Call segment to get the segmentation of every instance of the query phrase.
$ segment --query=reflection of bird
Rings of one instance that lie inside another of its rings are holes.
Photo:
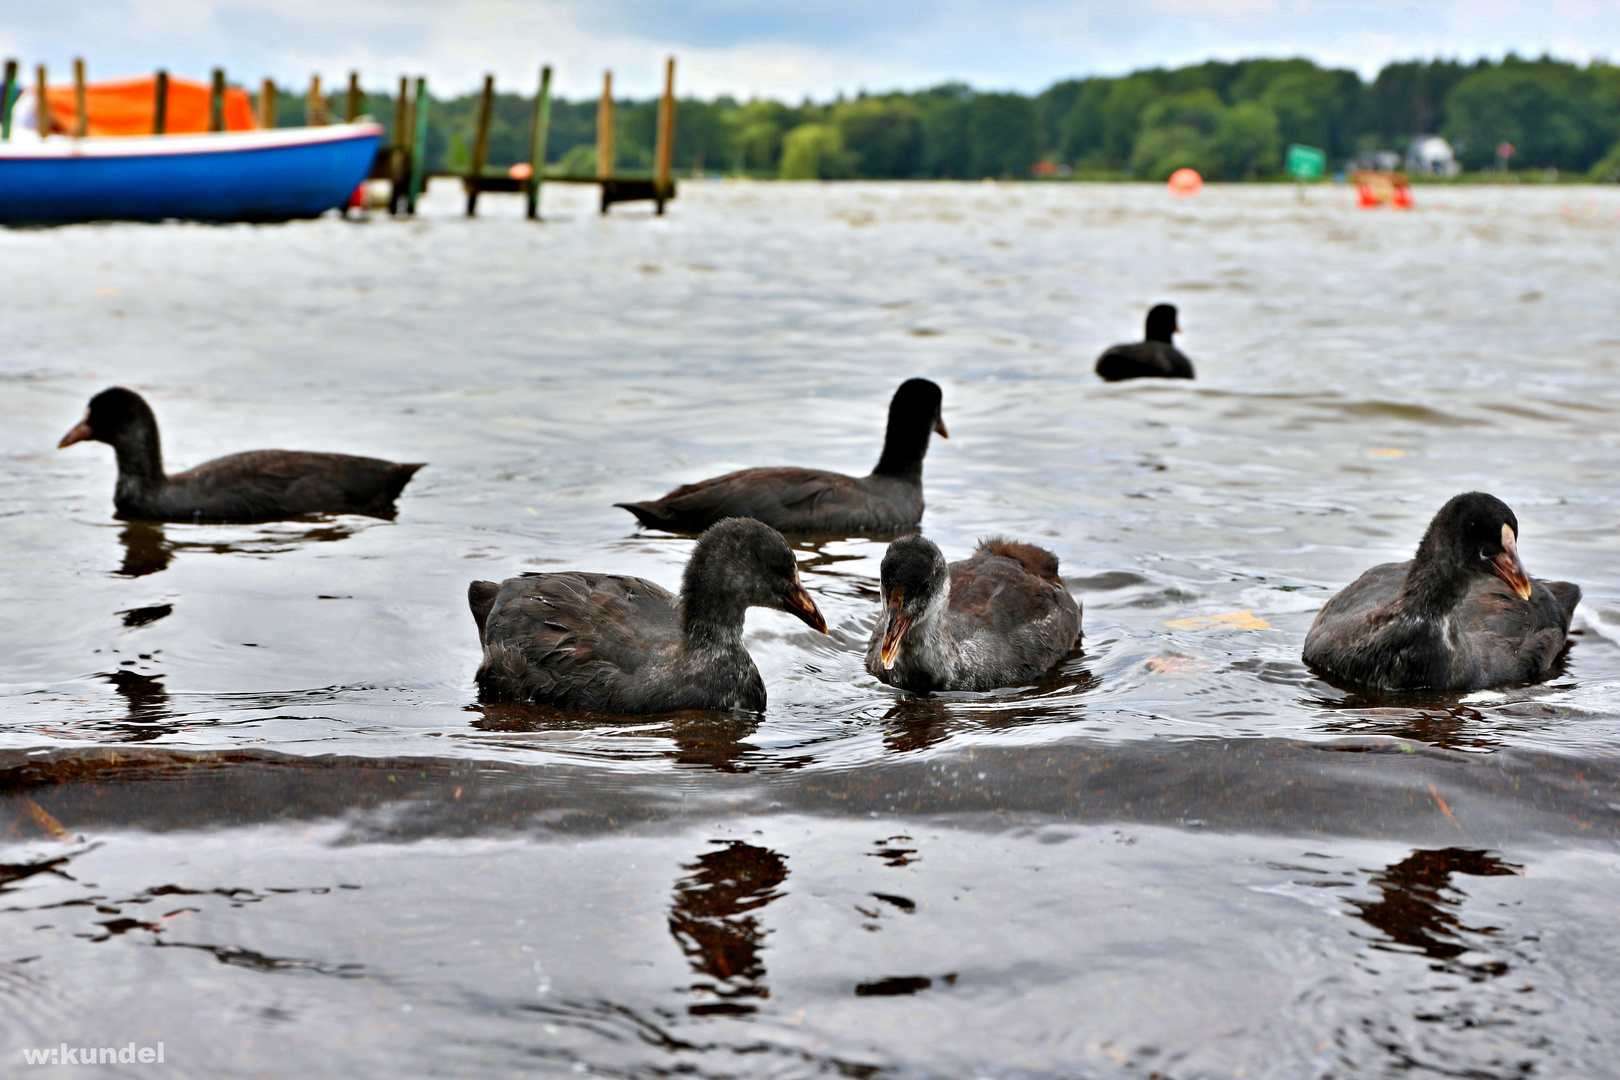
[[[1472,950],[1458,935],[1468,930],[1449,909],[1458,903],[1443,896],[1453,874],[1477,876],[1508,876],[1517,874],[1522,868],[1505,862],[1483,851],[1449,848],[1437,850],[1419,850],[1372,877],[1372,883],[1382,891],[1378,901],[1349,900],[1362,919],[1404,946],[1421,950],[1426,956],[1449,961]],[[1486,969],[1487,974],[1500,974],[1507,969],[1498,962],[1499,971]]]
[[[87,439],[111,444],[116,452],[118,476],[114,500],[118,518],[146,521],[251,522],[285,519],[311,513],[352,513],[391,518],[395,499],[422,464],[405,464],[349,455],[277,450],[252,451],[218,458],[172,476],[164,473],[157,422],[149,406],[137,393],[115,386],[92,397],[84,418],[61,439],[59,449]]]
[[[1334,680],[1381,690],[1427,689],[1465,692],[1536,678],[1549,669],[1565,646],[1570,618],[1581,594],[1576,584],[1531,580],[1517,551],[1518,522],[1510,508],[1489,494],[1472,492],[1451,498],[1433,518],[1410,562],[1375,565],[1328,602],[1316,618],[1304,642],[1303,659],[1308,665]]]
[[[778,889],[788,874],[784,858],[775,852],[739,841],[731,841],[718,850],[710,851],[683,867],[690,874],[676,883],[675,901],[668,916],[669,928],[695,972],[714,981],[694,984],[692,988],[722,1000],[690,1007],[693,1014],[754,1012],[754,1006],[735,999],[769,997],[769,991],[763,981],[767,972],[759,956],[767,932],[753,913],[783,895]]]
[[[725,517],[751,517],[788,534],[837,535],[890,532],[917,527],[923,513],[922,464],[932,432],[948,437],[940,412],[941,388],[927,379],[910,379],[901,385],[891,400],[885,442],[880,459],[870,476],[856,478],[833,472],[789,467],[753,468],[679,487],[658,500],[614,504],[632,512],[644,526],[672,531],[699,532]]]
[[[1147,315],[1144,342],[1116,345],[1105,351],[1098,359],[1095,370],[1105,381],[1117,381],[1141,377],[1196,378],[1189,359],[1174,346],[1171,336],[1179,330],[1176,307],[1166,304],[1158,304]]]
[[[787,611],[824,634],[826,623],[799,581],[794,555],[781,535],[757,521],[728,518],[699,538],[686,566],[679,599],[654,583],[639,578],[579,572],[528,574],[499,583],[478,581],[469,586],[469,600],[485,652],[476,677],[485,695],[609,712],[648,713],[695,709],[762,711],[766,704],[765,685],[741,641],[747,607],[768,607]]]
[[[912,690],[982,690],[1028,682],[1045,672],[1075,647],[1080,635],[1081,610],[1058,575],[1058,557],[1041,548],[998,538],[983,541],[970,558],[948,566],[937,545],[915,534],[891,543],[881,565],[881,589],[885,612],[874,629],[866,655],[867,670],[886,683]]]

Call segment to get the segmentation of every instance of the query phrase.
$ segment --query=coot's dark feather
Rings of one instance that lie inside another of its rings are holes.
[[[114,447],[119,467],[114,502],[118,518],[145,521],[242,523],[285,519],[312,513],[351,513],[392,518],[395,500],[422,463],[396,463],[351,455],[279,450],[250,451],[218,458],[172,476],[164,473],[157,422],[147,403],[134,392],[116,386],[94,396],[84,419],[63,438],[61,447],[85,440],[103,441]]]
[[[1581,594],[1578,585],[1530,579],[1517,558],[1517,519],[1502,502],[1482,493],[1469,493],[1450,500],[1431,523],[1413,561],[1375,565],[1327,603],[1313,623],[1304,643],[1303,661],[1335,682],[1383,690],[1424,689],[1465,692],[1532,680],[1546,673],[1565,647],[1570,619]]]
[[[778,532],[752,520],[728,519],[708,530],[699,540],[686,568],[680,597],[641,578],[580,572],[528,574],[499,583],[475,582],[469,587],[469,605],[479,628],[484,657],[476,676],[485,697],[523,700],[593,711],[648,713],[694,709],[761,711],[766,705],[765,687],[741,640],[747,606],[765,606],[785,610],[825,633],[825,622],[799,582],[792,552]]]
[[[753,468],[678,487],[658,500],[614,504],[633,513],[644,526],[679,532],[699,532],[725,517],[748,517],[765,523],[782,532],[803,535],[840,535],[888,533],[915,527],[923,514],[922,463],[932,433],[946,434],[940,414],[941,392],[937,385],[925,379],[912,379],[901,385],[891,401],[885,444],[879,463],[868,477],[854,477],[832,472],[792,467]]]
[[[867,649],[866,669],[882,681],[911,690],[981,690],[1029,682],[1047,671],[1075,647],[1080,637],[1081,610],[1058,575],[1058,557],[1043,548],[996,538],[983,541],[970,558],[947,566],[937,546],[917,535],[893,542],[883,560],[881,598],[885,606]]]
[[[1178,330],[1176,309],[1172,305],[1162,304],[1155,306],[1148,314],[1144,341],[1113,346],[1100,355],[1096,365],[1096,373],[1106,381],[1118,381],[1140,377],[1195,378],[1194,370],[1189,359],[1172,344],[1172,335]]]

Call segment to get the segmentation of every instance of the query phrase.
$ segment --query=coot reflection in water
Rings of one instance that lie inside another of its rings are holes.
[[[779,888],[788,876],[786,861],[779,853],[741,841],[719,841],[723,846],[700,855],[695,862],[682,866],[689,874],[676,883],[675,901],[669,914],[669,929],[700,981],[688,986],[690,993],[705,999],[688,1007],[690,1015],[743,1014],[758,1011],[754,1000],[770,998],[761,953],[768,931],[763,924],[761,910],[782,895]]]
[[[173,528],[181,536],[188,535],[178,530],[207,530],[210,535],[220,535],[220,529],[203,526],[166,526],[160,523],[134,522],[120,528],[119,541],[124,549],[122,563],[116,572],[119,576],[134,578],[147,576],[167,570],[177,555],[188,552],[222,554],[270,555],[290,550],[304,543],[330,543],[356,535],[357,527],[339,523],[325,523],[303,528],[260,528],[250,533],[238,526],[231,529],[239,534],[231,539],[203,540],[172,539],[165,528]]]
[[[1393,944],[1441,961],[1451,961],[1476,950],[1461,935],[1491,936],[1496,930],[1491,927],[1470,927],[1463,924],[1456,913],[1464,894],[1451,883],[1454,875],[1481,877],[1518,875],[1524,869],[1485,851],[1459,848],[1414,851],[1410,856],[1374,874],[1370,882],[1383,894],[1378,901],[1348,900],[1362,920],[1387,935]],[[1495,959],[1461,966],[1469,974],[1480,978],[1505,974],[1509,965]],[[1387,944],[1375,943],[1373,948],[1391,948]]]

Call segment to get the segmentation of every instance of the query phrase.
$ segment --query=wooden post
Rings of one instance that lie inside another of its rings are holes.
[[[364,97],[359,86],[359,76],[357,71],[351,71],[349,78],[345,115],[346,122],[352,123],[356,121],[363,111]]]
[[[312,78],[306,101],[306,123],[310,126],[321,126],[327,123],[325,104],[321,96],[320,76],[316,74]]]
[[[271,129],[277,127],[276,90],[273,80],[266,78],[262,80],[258,104],[259,120],[260,129]]]
[[[613,175],[614,153],[614,105],[612,95],[612,75],[610,70],[604,72],[604,88],[599,102],[597,144],[597,176],[601,184],[601,198],[600,211],[605,214],[610,204],[608,182]]]
[[[408,171],[411,119],[408,99],[409,95],[409,82],[407,76],[401,76],[395,101],[390,152],[390,186],[389,211],[391,215],[398,214],[408,181]]]
[[[3,85],[0,85],[0,140],[9,140],[11,133],[12,109],[12,95],[17,83],[18,65],[16,60],[8,59],[5,63]]]
[[[488,139],[494,99],[493,75],[486,75],[478,113],[468,177],[466,213],[468,217],[475,216],[477,198],[479,191],[478,184],[482,177],[487,157]]]
[[[47,70],[44,64],[36,65],[36,129],[41,139],[48,137],[52,126],[47,95]]]
[[[166,130],[167,107],[168,101],[168,75],[166,70],[158,69],[155,78],[153,132],[154,136],[161,136],[165,134]]]
[[[87,136],[88,124],[85,77],[85,66],[82,58],[74,58],[75,120],[73,134],[74,139]]]
[[[674,115],[675,103],[673,91],[675,60],[671,56],[667,61],[664,93],[659,106],[656,137],[655,173],[654,180],[656,214],[662,215],[670,187],[674,131]]]
[[[606,179],[613,175],[614,153],[614,104],[612,96],[612,74],[610,70],[604,73],[604,85],[599,104],[597,131],[597,178]]]
[[[413,111],[415,128],[411,150],[411,166],[407,213],[414,215],[416,211],[416,202],[423,189],[426,148],[428,132],[428,102],[424,77],[416,79]]]
[[[531,171],[528,185],[526,216],[530,219],[538,219],[541,188],[545,166],[551,107],[550,94],[551,68],[548,64],[541,69],[540,85],[530,131],[528,155]]]
[[[212,69],[209,114],[209,132],[223,132],[225,128],[225,74],[222,68]]]

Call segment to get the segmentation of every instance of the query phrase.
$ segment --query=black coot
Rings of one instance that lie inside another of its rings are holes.
[[[833,472],[790,467],[753,468],[679,487],[656,501],[614,504],[633,513],[644,526],[678,532],[699,532],[726,517],[746,517],[761,521],[784,533],[825,536],[896,532],[917,527],[923,513],[922,464],[932,432],[948,438],[940,412],[942,396],[939,386],[927,379],[911,379],[902,384],[892,398],[882,456],[870,476],[856,478]]]
[[[387,518],[394,516],[396,498],[422,463],[402,464],[378,459],[339,454],[276,450],[251,451],[218,458],[169,477],[164,471],[157,422],[148,404],[137,393],[115,386],[93,396],[83,419],[59,442],[59,449],[88,439],[109,444],[115,449],[118,471],[114,500],[118,518],[142,521],[244,523],[285,519],[312,513],[351,513]]]
[[[948,565],[937,545],[915,534],[891,543],[880,567],[883,611],[865,654],[867,670],[885,683],[920,692],[935,690],[982,690],[1034,681],[1074,648],[1080,637],[1081,610],[1058,575],[1058,557],[1039,547],[996,538],[983,541],[970,558]]]
[[[1106,381],[1118,381],[1141,377],[1196,378],[1189,359],[1172,344],[1172,335],[1179,331],[1176,308],[1168,304],[1158,304],[1147,315],[1144,341],[1113,346],[1099,357],[1094,371]]]
[[[1566,645],[1568,625],[1582,591],[1571,583],[1531,580],[1517,551],[1518,522],[1510,508],[1491,495],[1473,491],[1450,499],[1433,518],[1411,561],[1374,566],[1327,603],[1315,620],[1304,642],[1303,661],[1333,681],[1373,689],[1466,692],[1534,679],[1546,673]]]
[[[632,577],[579,572],[528,574],[499,583],[478,580],[469,586],[469,601],[484,650],[476,678],[485,697],[521,700],[591,711],[650,713],[684,710],[764,710],[767,696],[760,675],[741,641],[747,607],[768,607],[790,612],[818,631],[827,632],[823,617],[800,583],[793,553],[780,533],[756,521],[729,518],[701,535],[685,568],[679,598],[652,582]]]

